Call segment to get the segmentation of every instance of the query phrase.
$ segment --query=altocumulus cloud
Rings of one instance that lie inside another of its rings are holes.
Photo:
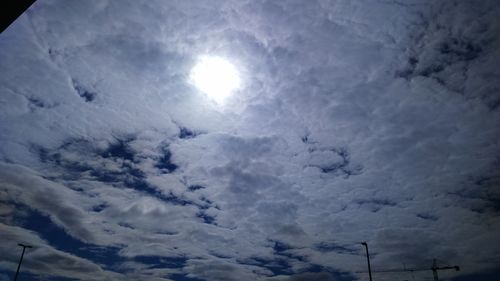
[[[26,254],[21,273],[27,279],[104,280],[364,280],[366,264],[361,241],[369,242],[373,268],[430,267],[434,257],[440,265],[459,264],[462,272],[442,271],[439,277],[450,280],[490,280],[488,272],[498,272],[500,246],[497,236],[500,231],[500,74],[495,64],[500,60],[500,4],[496,1],[83,1],[39,0],[0,35],[0,249],[4,255],[0,264],[0,280],[12,276],[20,253],[18,241],[36,246]],[[239,70],[243,87],[218,106],[188,83],[190,71],[200,55],[225,56]],[[377,274],[377,280],[411,279],[411,274]],[[431,277],[431,271],[414,273],[415,278]]]

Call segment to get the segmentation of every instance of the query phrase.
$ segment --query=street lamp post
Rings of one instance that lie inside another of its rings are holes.
[[[25,244],[18,243],[18,247],[19,246],[23,247],[22,253],[20,258],[16,273],[14,279],[14,281],[16,281],[20,270],[21,265],[26,248],[32,248],[32,246],[28,245],[23,245]]]
[[[368,265],[369,279],[371,281],[372,281],[372,277],[370,261],[368,249],[368,246],[366,242],[362,242],[361,244],[365,246],[366,252],[367,261]]]

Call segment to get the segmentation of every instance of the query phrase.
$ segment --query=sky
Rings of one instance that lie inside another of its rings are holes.
[[[367,242],[373,271],[423,269],[415,272],[373,273],[373,280],[433,280],[431,268],[435,258],[438,266],[460,266],[460,270],[438,270],[440,281],[488,281],[500,275],[500,70],[500,5],[498,1],[367,0],[205,1],[39,0],[0,35],[0,269],[0,280],[12,280],[22,249],[16,243],[28,244],[18,280],[174,280],[343,281],[368,280],[365,250],[361,242]],[[241,85],[223,100],[215,100],[194,85],[189,75],[201,57],[222,58],[237,70]]]

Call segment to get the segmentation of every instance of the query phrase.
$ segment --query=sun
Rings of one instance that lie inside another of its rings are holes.
[[[196,86],[199,90],[207,95],[211,99],[220,104],[224,102],[224,100],[240,87],[240,78],[237,70],[234,65],[224,58],[216,56],[202,56],[198,61],[196,65],[192,68],[190,75],[190,82]]]

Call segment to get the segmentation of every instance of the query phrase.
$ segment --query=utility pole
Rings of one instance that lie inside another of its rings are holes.
[[[369,280],[372,281],[372,277],[370,261],[369,255],[368,246],[366,242],[365,242],[360,243],[365,246],[366,252],[367,261],[368,267],[369,276]]]
[[[20,270],[21,265],[26,248],[32,248],[32,246],[19,243],[18,242],[18,246],[24,247],[23,248],[22,253],[20,258],[16,273],[14,279],[14,281],[16,281]]]

